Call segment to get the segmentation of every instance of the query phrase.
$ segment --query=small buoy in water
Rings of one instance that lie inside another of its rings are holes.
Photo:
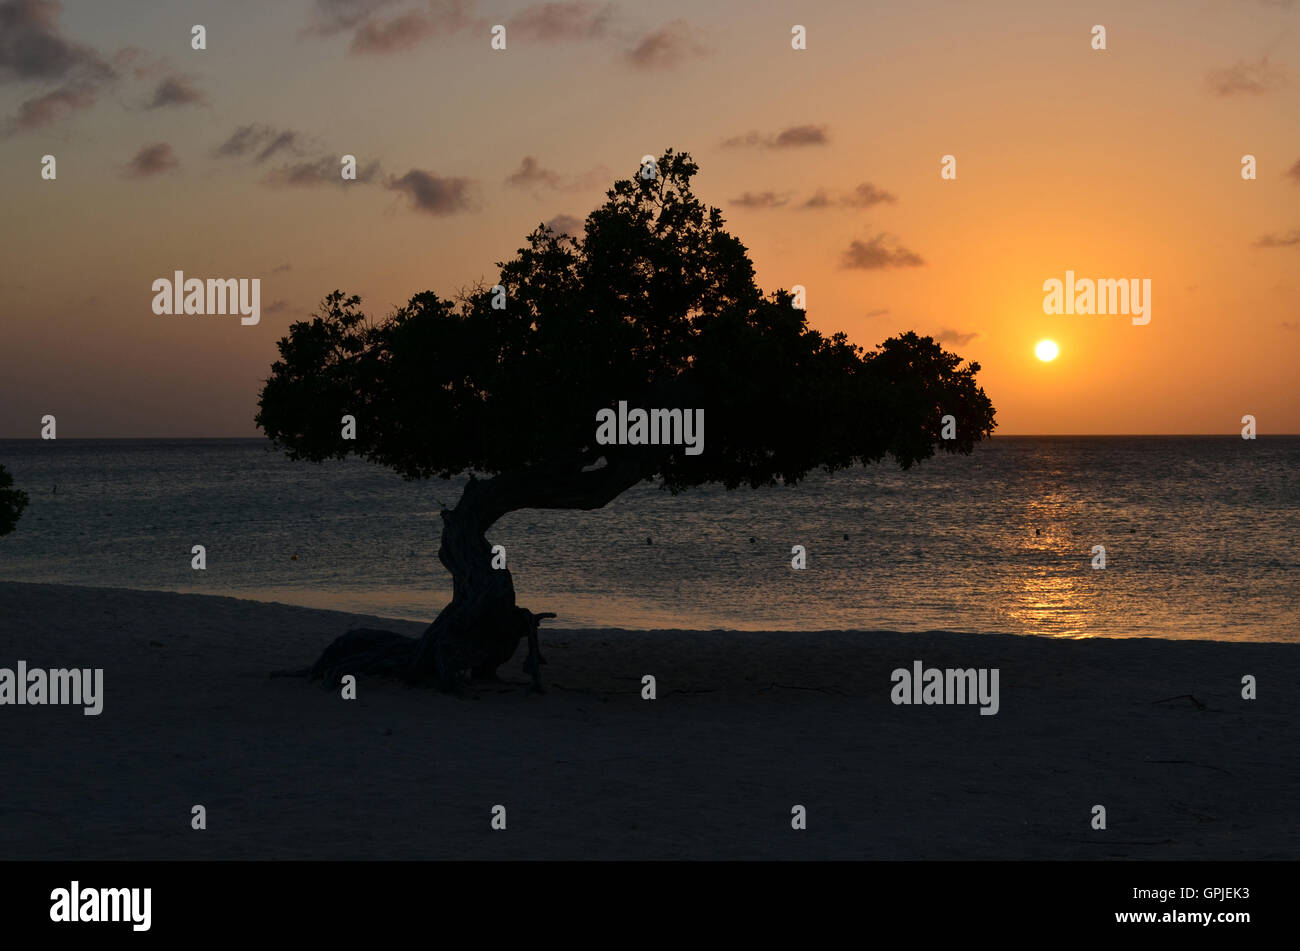
[[[299,556],[296,554],[291,555],[291,560],[295,561],[299,560]]]
[[[849,539],[849,536],[846,532],[843,536],[844,541]]]
[[[653,544],[651,536],[646,538],[646,543],[647,545],[651,545]]]
[[[755,544],[756,542],[756,538],[751,536],[750,540],[749,540],[751,544]]]

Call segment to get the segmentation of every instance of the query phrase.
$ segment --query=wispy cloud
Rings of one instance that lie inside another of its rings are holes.
[[[172,106],[203,105],[207,103],[206,95],[195,86],[192,80],[182,75],[175,75],[163,79],[155,89],[149,108],[160,108]]]
[[[784,206],[788,201],[788,197],[769,191],[758,193],[746,191],[739,197],[732,199],[732,203],[741,207],[753,209],[766,209]]]
[[[49,93],[26,100],[20,104],[18,115],[9,120],[9,132],[29,131],[48,125],[75,112],[92,106],[96,100],[96,91],[93,85],[86,83],[69,83]]]
[[[487,22],[472,16],[473,0],[427,0],[423,8],[409,9],[389,15],[390,10],[402,0],[315,0],[308,24],[300,33],[305,36],[330,37],[347,33],[352,34],[348,50],[358,54],[388,54],[410,49],[433,37],[457,34],[483,25]]]
[[[382,176],[381,164],[377,161],[358,166],[356,180],[346,180],[342,178],[340,156],[322,156],[316,159],[289,163],[271,170],[262,180],[262,184],[275,187],[302,187],[332,184],[371,184],[379,181]]]
[[[265,173],[260,183],[273,187],[300,187],[333,184],[377,183],[382,179],[382,165],[377,159],[358,165],[355,179],[342,179],[342,154],[323,154],[314,138],[292,129],[282,129],[259,123],[253,123],[238,127],[210,153],[217,158],[251,158],[254,164],[260,165],[278,157],[280,164]]]
[[[59,82],[59,87],[20,102],[18,114],[6,121],[6,134],[31,131],[95,105],[99,88],[116,81],[117,73],[105,58],[91,46],[73,41],[63,35],[59,22],[63,6],[54,0],[0,0],[0,83]]]
[[[561,191],[574,192],[581,191],[608,180],[610,171],[601,165],[582,174],[565,175],[543,166],[534,155],[526,155],[521,161],[519,168],[505,178],[505,184],[510,187],[538,191]]]
[[[710,52],[696,37],[697,29],[683,19],[676,19],[640,38],[625,54],[626,61],[636,67],[646,69],[671,68],[693,58]]]
[[[519,169],[506,178],[505,183],[511,187],[524,188],[545,187],[555,189],[561,187],[561,176],[556,172],[543,168],[535,157],[530,154],[523,158]]]
[[[1288,177],[1298,184],[1300,184],[1300,158],[1295,163],[1285,174]]]
[[[1266,56],[1256,63],[1239,62],[1231,67],[1213,70],[1207,75],[1207,85],[1211,92],[1217,96],[1250,95],[1260,95],[1287,84],[1286,72],[1280,67],[1269,63],[1268,57]]]
[[[882,233],[866,241],[854,240],[842,255],[842,266],[846,268],[870,270],[903,267],[922,266],[925,262],[918,254],[898,244],[892,236]]]
[[[867,182],[857,186],[855,190],[841,199],[841,203],[850,207],[863,208],[882,203],[895,203],[897,199],[894,195]]]
[[[406,195],[412,209],[433,215],[448,215],[471,209],[473,205],[471,193],[474,184],[471,179],[458,177],[443,177],[432,172],[418,169],[412,169],[402,176],[390,178],[386,184],[386,188]]]
[[[355,29],[362,25],[381,10],[396,4],[400,0],[315,0],[311,21],[303,31],[307,35],[330,36]]]
[[[349,47],[353,53],[390,53],[409,49],[419,44],[436,32],[433,22],[424,13],[413,11],[385,20],[377,18],[363,23],[355,33]]]
[[[0,0],[0,81],[17,80],[41,80],[48,81],[77,78],[87,81],[107,81],[115,78],[115,72],[100,54],[89,45],[74,42],[63,36],[58,22],[63,6],[54,0]]]
[[[829,141],[828,132],[825,126],[815,125],[801,125],[789,127],[775,134],[764,134],[757,131],[750,131],[744,135],[728,138],[721,143],[723,147],[732,148],[747,147],[770,148],[786,148],[827,145]]]
[[[584,232],[585,224],[584,220],[568,214],[560,214],[544,223],[547,227],[558,234],[573,237],[581,236]]]
[[[1253,245],[1257,248],[1269,248],[1290,247],[1300,245],[1300,229],[1296,229],[1284,234],[1266,234],[1260,237]]]
[[[572,0],[572,2],[548,2],[526,7],[507,22],[509,39],[521,38],[535,42],[554,42],[593,39],[606,36],[615,11],[614,4]]]
[[[180,163],[170,144],[162,142],[144,146],[127,164],[123,173],[128,177],[143,178],[156,176],[179,168]]]
[[[286,129],[281,130],[262,124],[255,123],[238,127],[223,143],[214,149],[213,154],[218,157],[240,157],[253,155],[255,162],[262,163],[280,152],[288,152],[292,154],[301,154],[303,139],[300,133]]]
[[[811,210],[824,209],[838,206],[854,208],[865,208],[884,203],[894,204],[898,199],[893,194],[868,182],[864,182],[850,192],[842,194],[834,199],[826,188],[820,188],[801,205],[802,208]]]
[[[979,332],[969,332],[965,333],[950,329],[944,328],[933,338],[940,343],[949,343],[960,346],[964,346],[979,336]]]

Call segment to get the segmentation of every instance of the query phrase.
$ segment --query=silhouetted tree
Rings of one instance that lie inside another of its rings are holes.
[[[539,617],[517,606],[510,571],[492,569],[486,531],[502,516],[522,508],[596,510],[641,481],[655,480],[672,492],[707,483],[758,486],[797,482],[816,467],[831,471],[892,457],[905,468],[941,449],[966,453],[993,430],[994,408],[974,378],[979,368],[910,331],[865,352],[840,333],[827,337],[812,328],[786,291],[762,295],[744,245],[724,229],[721,212],[698,201],[690,187],[697,167],[688,156],[667,151],[657,163],[657,175],[617,181],[576,238],[539,227],[512,261],[498,264],[508,296],[505,310],[493,309],[493,290],[482,286],[454,301],[423,291],[379,323],[365,317],[358,298],[336,291],[325,298],[315,319],[293,324],[261,394],[257,423],[290,457],[317,460],[354,453],[392,468],[407,478],[471,476],[455,508],[444,509],[439,559],[453,577],[453,598],[418,641],[374,631],[351,632],[330,645],[310,673],[334,682],[345,673],[384,671],[452,687],[466,669],[486,676],[510,658]],[[624,400],[632,407],[705,409],[705,451],[693,456],[671,445],[597,445],[596,412]],[[340,439],[344,414],[356,417],[356,440]],[[956,439],[939,438],[945,413],[956,418]]]
[[[4,466],[0,465],[0,536],[8,534],[14,530],[19,519],[28,502],[28,497],[23,491],[12,488],[13,482],[12,475],[6,470]]]

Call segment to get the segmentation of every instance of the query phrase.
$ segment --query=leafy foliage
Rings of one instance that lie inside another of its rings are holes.
[[[492,309],[492,289],[480,286],[452,301],[424,291],[379,322],[367,318],[357,297],[333,291],[312,319],[293,324],[261,394],[257,424],[294,458],[321,459],[355,453],[413,478],[474,473],[578,472],[597,463],[634,460],[638,474],[674,490],[715,481],[729,487],[796,482],[817,467],[832,470],[891,457],[906,468],[936,450],[967,452],[994,427],[994,408],[974,378],[980,367],[944,350],[935,340],[908,332],[865,351],[840,333],[827,337],[812,329],[787,292],[761,293],[745,246],[725,230],[719,209],[705,207],[690,190],[697,168],[688,155],[669,151],[659,161],[655,178],[618,180],[575,239],[539,226],[512,260],[498,264],[508,295],[506,310]],[[689,457],[681,446],[597,446],[595,413],[623,399],[632,407],[705,408],[705,452]],[[340,418],[346,413],[357,417],[357,439],[340,439]],[[957,439],[940,440],[941,416],[956,416]]]
[[[23,491],[12,488],[13,482],[13,477],[4,467],[0,465],[0,536],[8,534],[14,530],[19,519],[28,502],[28,497]]]

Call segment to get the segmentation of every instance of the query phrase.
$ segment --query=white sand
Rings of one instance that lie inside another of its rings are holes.
[[[269,678],[270,670],[309,664],[332,638],[352,626],[380,626],[416,635],[421,625],[226,598],[165,593],[0,583],[0,667],[104,667],[104,713],[95,718],[69,707],[0,706],[0,856],[19,859],[268,858],[1300,858],[1299,645],[1140,640],[1055,641],[999,635],[867,632],[779,633],[542,630],[547,695],[526,692],[521,650],[502,673],[509,681],[460,698],[364,678],[355,702],[301,680]],[[981,717],[976,706],[894,706],[889,673],[917,659],[938,667],[999,667],[1001,710]],[[1240,677],[1258,677],[1259,700],[1240,699]],[[659,699],[640,700],[641,676],[657,676]],[[1108,830],[1089,829],[1092,805],[1107,806]],[[190,830],[191,805],[207,807],[208,830]],[[490,830],[490,809],[507,805],[507,832]],[[794,803],[808,809],[807,831],[789,828]],[[1187,700],[1153,703],[1190,692],[1208,709]]]

